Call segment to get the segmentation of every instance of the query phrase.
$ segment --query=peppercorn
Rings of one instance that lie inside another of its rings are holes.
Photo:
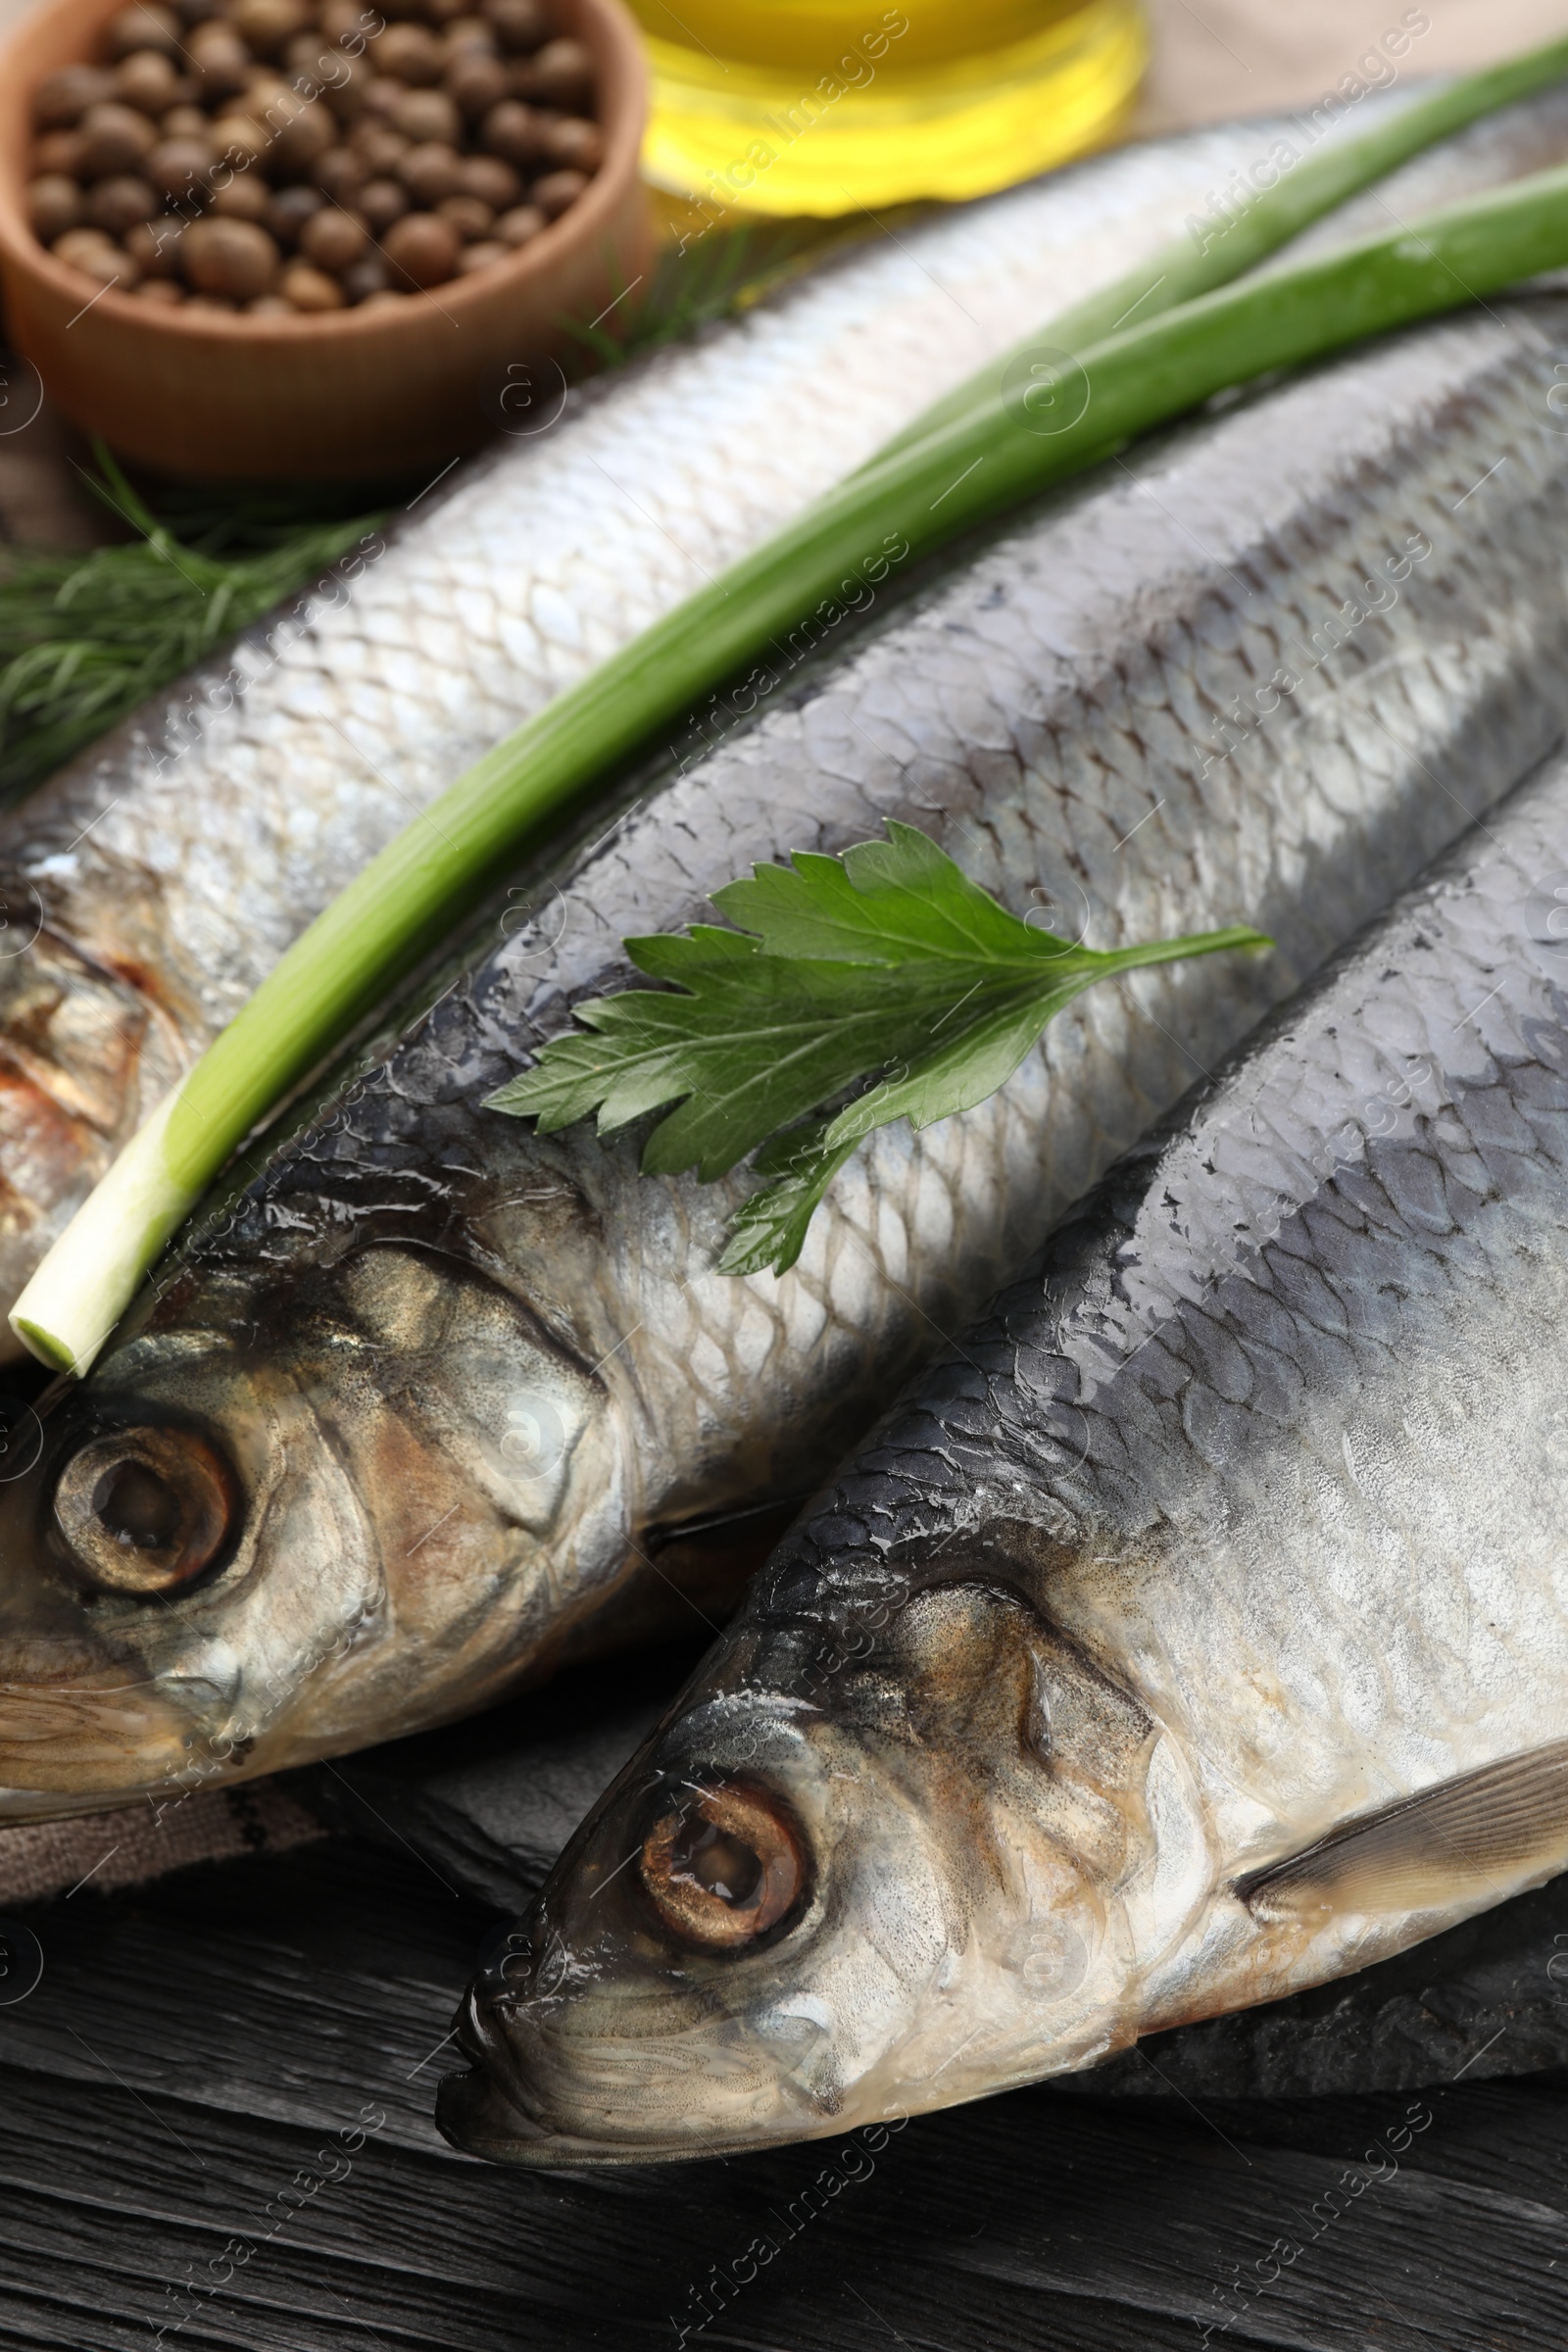
[[[369,241],[368,223],[359,213],[328,205],[303,224],[298,241],[301,253],[320,270],[336,272],[344,270],[363,257]]]
[[[147,180],[131,175],[118,175],[99,180],[86,192],[85,209],[88,221],[118,239],[138,222],[146,221],[161,210],[159,195]]]
[[[293,262],[285,270],[278,291],[296,310],[311,313],[321,313],[344,308],[344,292],[334,278],[322,270],[302,262]]]
[[[552,172],[535,181],[530,191],[531,201],[551,220],[556,219],[582,195],[589,183],[585,174],[578,171],[561,170]]]
[[[85,143],[82,155],[82,177],[92,179],[138,171],[158,138],[152,122],[137,111],[112,100],[90,106],[81,119],[80,128]]]
[[[194,222],[184,235],[183,248],[185,271],[193,286],[204,293],[244,301],[270,290],[276,279],[280,258],[275,240],[258,224],[241,220],[208,218]]]
[[[40,130],[67,128],[76,123],[89,106],[111,99],[115,93],[115,75],[90,65],[65,67],[45,76],[36,87],[32,101],[33,121]]]
[[[46,246],[81,223],[83,217],[82,191],[75,180],[63,174],[44,174],[28,182],[25,194],[28,217],[33,233]]]
[[[543,134],[546,122],[532,108],[515,100],[506,100],[491,109],[484,119],[480,130],[481,143],[486,150],[524,172],[544,160]]]
[[[548,225],[546,215],[534,204],[518,205],[502,215],[495,223],[495,236],[514,250],[529,242]]]
[[[461,163],[452,147],[433,140],[413,148],[400,160],[397,174],[417,205],[430,207],[462,191]]]
[[[433,214],[414,213],[393,224],[383,240],[383,248],[395,273],[421,289],[444,283],[456,270],[460,250],[458,237],[450,224]]]

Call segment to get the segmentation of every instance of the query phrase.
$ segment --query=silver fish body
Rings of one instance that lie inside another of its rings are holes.
[[[9,1307],[45,1248],[144,1116],[257,986],[295,935],[386,841],[505,734],[873,454],[879,443],[1038,319],[1117,275],[1168,234],[1168,221],[1260,151],[1264,125],[1209,131],[1102,160],[856,253],[698,343],[638,364],[566,404],[538,386],[539,430],[475,463],[351,554],[286,617],[259,626],[71,766],[0,826],[0,1311]],[[1565,102],[1551,98],[1479,129],[1443,155],[1442,186],[1512,174],[1568,145]]]
[[[474,2152],[538,2165],[707,2153],[846,2130],[1082,2066],[1149,2033],[1345,1975],[1568,1867],[1568,763],[1558,758],[1118,1167],[905,1400],[778,1551],[734,1627],[583,1829],[501,1969],[469,1992],[463,2037],[476,2071],[443,2086],[444,2128]]]
[[[559,405],[539,386],[540,429],[419,497],[387,537],[368,540],[287,616],[256,628],[70,767],[0,826],[0,1307],[9,1308],[43,1250],[145,1115],[258,985],[295,935],[385,842],[502,736],[869,457],[884,439],[1019,334],[1131,267],[1291,125],[1237,124],[1106,157],[856,252],[699,342],[644,361]],[[1385,199],[1408,213],[1555,160],[1568,146],[1568,96],[1552,93],[1485,122],[1396,175]],[[1382,226],[1388,214],[1368,198],[1339,217],[1337,233]],[[1405,98],[1375,98],[1325,137],[1338,137]]]
[[[808,1494],[913,1367],[969,1318],[1070,1203],[1192,1081],[1544,753],[1568,718],[1568,445],[1549,408],[1568,309],[1548,296],[1425,328],[1202,419],[1062,496],[843,645],[752,685],[753,715],[677,779],[658,778],[614,829],[506,916],[426,1017],[274,1158],[218,1228],[198,1237],[89,1381],[55,1403],[26,1475],[0,1487],[0,1780],[14,1814],[136,1793],[203,1751],[226,1774],[330,1754],[479,1705],[676,1581],[679,1531]],[[584,999],[626,980],[622,934],[675,928],[749,862],[867,838],[891,815],[924,827],[1004,903],[1102,946],[1251,919],[1277,938],[1274,954],[1165,966],[1081,998],[993,1101],[922,1134],[883,1130],[841,1175],[793,1273],[739,1281],[712,1271],[727,1218],[746,1187],[639,1176],[634,1137],[606,1146],[586,1127],[544,1139],[481,1103]]]
[[[1559,756],[1090,1195],[1029,1272],[932,1368],[775,1555],[736,1624],[583,1830],[504,1965],[469,1994],[463,2036],[476,2072],[444,2087],[445,2128],[475,2153],[548,2164],[700,2154],[846,2130],[1085,2065],[1145,2033],[1286,1993],[1377,1960],[1568,1866],[1568,764]]]

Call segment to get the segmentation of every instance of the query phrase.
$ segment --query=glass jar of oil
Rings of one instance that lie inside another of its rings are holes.
[[[833,216],[917,198],[966,200],[1049,169],[1106,137],[1132,98],[1147,57],[1141,0],[629,0],[647,37],[655,91],[644,166],[656,185],[712,211]]]

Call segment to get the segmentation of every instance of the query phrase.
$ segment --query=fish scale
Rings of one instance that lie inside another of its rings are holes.
[[[11,1305],[39,1256],[136,1126],[267,974],[289,942],[384,843],[474,760],[560,691],[792,516],[1019,333],[1122,273],[1271,143],[1279,124],[1234,125],[1130,150],[901,232],[829,266],[694,344],[642,361],[569,400],[559,423],[421,493],[384,543],[373,540],[283,624],[265,622],[154,702],[0,824],[0,869],[9,928],[45,922],[28,954],[0,957],[0,1304]],[[1383,200],[1417,209],[1554,161],[1568,143],[1568,98],[1557,92],[1490,120],[1395,175]],[[1338,216],[1343,235],[1383,220],[1364,200]],[[1330,138],[1406,100],[1368,99]]]
[[[678,775],[655,771],[604,839],[532,880],[464,950],[432,1007],[295,1136],[174,1264],[89,1381],[55,1402],[36,1475],[0,1490],[0,1775],[13,1813],[132,1792],[192,1741],[255,1723],[244,1771],[337,1751],[484,1703],[578,1642],[629,1638],[692,1568],[686,1527],[807,1494],[909,1371],[956,1331],[1122,1149],[1560,736],[1568,715],[1568,440],[1543,421],[1568,305],[1546,294],[1396,337],[1194,422],[1038,506],[780,679],[748,720]],[[892,816],[925,828],[1004,903],[1104,946],[1250,919],[1277,938],[1275,953],[1162,966],[1080,997],[992,1101],[924,1132],[881,1130],[842,1172],[792,1274],[735,1280],[712,1271],[744,1176],[713,1186],[639,1175],[635,1136],[603,1143],[584,1125],[547,1138],[482,1104],[586,999],[628,980],[623,934],[677,928],[748,863],[867,839]],[[223,1566],[159,1603],[86,1587],[60,1557],[58,1494],[113,1488],[105,1428],[202,1430],[236,1481]],[[1376,573],[1389,595],[1314,663],[1291,650]],[[1302,676],[1275,710],[1225,736],[1216,723],[1293,657]],[[1455,486],[1494,476],[1454,516]]]
[[[1568,761],[1557,755],[1114,1168],[987,1311],[911,1390],[781,1546],[733,1626],[576,1838],[500,1974],[478,1980],[460,2017],[473,2073],[443,2087],[443,2126],[474,2153],[544,2165],[714,2152],[853,2128],[1088,2063],[1147,2033],[1290,1992],[1382,1958],[1568,1866],[1568,1564],[1561,1539],[1568,1414],[1560,1369],[1568,1296],[1568,947],[1552,926],[1568,877]],[[784,1932],[710,1952],[625,1878],[641,1847],[644,1886],[659,1886],[650,1828],[675,1790],[780,1818],[810,1861]]]

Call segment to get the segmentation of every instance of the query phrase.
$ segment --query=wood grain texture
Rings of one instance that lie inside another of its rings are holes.
[[[161,2322],[189,2314],[163,2341],[190,2352],[513,2352],[676,2345],[701,2291],[761,2236],[779,2248],[688,2343],[743,2352],[1177,2352],[1234,2314],[1208,2341],[1317,2352],[1494,2352],[1558,2344],[1568,2332],[1568,2109],[1562,2077],[1338,2100],[1089,2105],[1038,2088],[910,2124],[878,2154],[832,2140],[745,2160],[571,2177],[494,2172],[447,2150],[429,2122],[439,2039],[489,1915],[444,1888],[423,1865],[340,1842],[178,1873],[148,1889],[59,1901],[30,1914],[47,1955],[38,1992],[0,2016],[0,2345],[92,2352],[149,2346]],[[369,2100],[386,2119],[340,2180],[326,2181],[269,2237],[289,2183],[338,2169],[318,2155]],[[1379,2185],[1365,2157],[1415,2105],[1431,2118]],[[236,2238],[253,2250],[221,2290],[195,2299],[183,2290]],[[1255,2268],[1279,2238],[1300,2249],[1272,2284]],[[800,2201],[828,2174],[818,2212]]]

